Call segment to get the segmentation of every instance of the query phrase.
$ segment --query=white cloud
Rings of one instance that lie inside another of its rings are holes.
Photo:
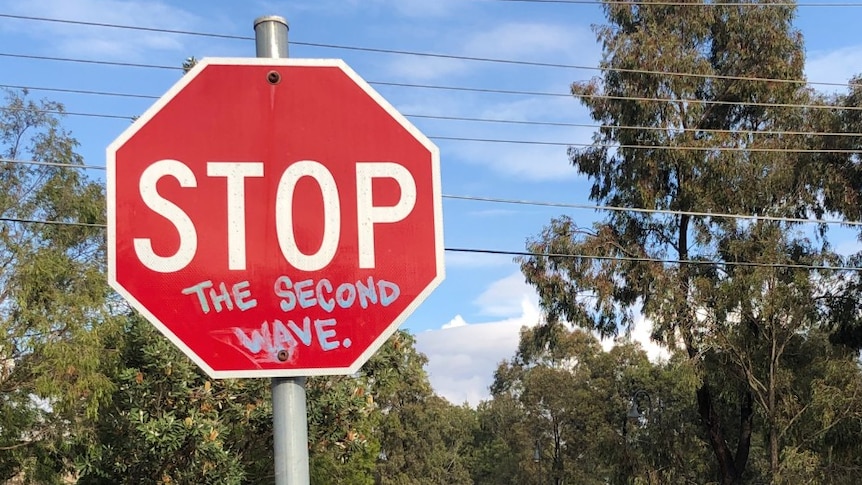
[[[651,338],[653,322],[636,309],[632,326],[627,334],[624,333],[614,338],[613,337],[601,339],[601,345],[606,352],[618,343],[634,342],[639,344],[646,354],[651,362],[657,362],[666,361],[670,356],[668,349],[652,340]]]
[[[291,1],[257,0],[260,11],[285,12],[314,12],[321,15],[338,16],[356,16],[360,10],[367,15],[370,11],[377,15],[383,15],[390,16],[394,13],[406,18],[444,17],[455,12],[463,12],[465,5],[463,0],[317,0]]]
[[[860,241],[857,239],[847,239],[845,240],[841,240],[835,243],[834,251],[839,254],[843,256],[851,256],[856,254],[862,251],[862,245],[860,245]]]
[[[501,140],[501,142],[478,142],[437,139],[443,155],[447,160],[457,159],[469,164],[483,167],[507,178],[533,182],[570,181],[578,178],[577,171],[571,166],[567,153],[568,144],[591,144],[594,130],[585,118],[586,112],[575,99],[567,96],[554,97],[542,96],[523,97],[505,96],[489,97],[476,93],[460,93],[445,100],[432,96],[398,104],[400,111],[410,114],[437,114],[442,104],[446,116],[521,121],[575,123],[586,126],[561,126],[506,123],[435,121],[417,118],[424,132],[432,136],[492,140]],[[566,93],[567,84],[561,81],[545,92]],[[524,143],[503,143],[508,140]],[[452,103],[453,97],[459,103]]]
[[[859,66],[862,66],[862,46],[849,46],[831,51],[809,53],[805,68],[805,72],[808,80],[816,82],[847,83],[853,75],[859,74],[862,70]],[[836,91],[846,91],[846,89],[837,86],[833,87],[814,86],[821,90],[829,92]]]
[[[481,294],[472,302],[480,307],[480,314],[496,317],[507,317],[516,315],[528,305],[528,308],[538,308],[538,298],[531,286],[526,283],[522,273],[517,272],[505,278],[495,281]]]
[[[543,121],[579,123],[588,126],[594,126],[594,122],[589,119],[587,110],[578,103],[574,97],[568,96],[569,84],[563,78],[546,91],[546,92],[565,94],[567,96],[538,96],[515,98],[483,107],[481,117],[520,121]],[[548,127],[541,127],[540,131],[545,131]],[[590,132],[594,129],[590,127]]]
[[[635,317],[634,327],[631,332],[630,340],[640,343],[647,355],[651,362],[656,362],[669,359],[670,355],[667,349],[652,341],[651,334],[653,325],[652,322],[641,314]]]
[[[539,321],[540,311],[525,297],[522,301],[522,310],[520,315],[500,321],[484,323],[466,323],[462,317],[458,316],[443,329],[425,331],[416,335],[417,349],[428,357],[429,361],[426,369],[436,393],[457,404],[466,402],[473,406],[477,405],[481,400],[488,399],[494,372],[500,362],[513,356],[517,348],[520,329],[525,326],[533,326]]]
[[[91,58],[133,60],[139,59],[146,50],[182,51],[186,37],[172,34],[69,24],[19,21],[6,23],[5,29],[42,40],[50,40],[52,49],[61,54]],[[52,18],[101,23],[151,27],[156,26],[167,29],[200,31],[199,18],[190,12],[161,1],[79,0],[34,0],[26,2],[10,1],[0,1],[3,10],[23,14],[39,11],[51,13]]]
[[[472,164],[481,165],[509,178],[535,182],[568,181],[575,179],[578,175],[569,162],[565,146],[533,145],[527,144],[453,142],[446,143],[447,151]],[[507,139],[503,136],[496,139]]]
[[[472,65],[469,61],[456,59],[428,57],[426,56],[400,56],[397,61],[390,64],[387,70],[389,75],[401,79],[405,79],[415,81],[428,81],[438,79],[449,78],[455,75],[468,71]]]
[[[456,315],[449,323],[445,324],[441,327],[443,330],[465,326],[468,324],[461,315]]]
[[[829,239],[833,246],[833,250],[837,253],[843,256],[849,256],[862,251],[862,243],[859,238],[859,227],[840,227],[834,226],[830,228]]]
[[[510,22],[495,25],[487,30],[464,34],[462,40],[454,37],[441,40],[455,46],[439,50],[453,55],[475,58],[500,59],[558,63],[574,63],[590,66],[596,65],[600,56],[599,46],[587,28],[565,24],[530,22]],[[537,69],[544,69],[547,75],[550,71],[539,66],[527,67],[522,65],[440,58],[400,56],[393,59],[387,72],[412,80],[450,79],[455,75],[475,75],[477,71],[510,67],[518,69],[516,77],[540,73]],[[447,13],[456,2],[417,0],[416,4],[433,5],[438,14]],[[400,1],[401,13],[418,12],[411,1]],[[555,70],[566,77],[571,74]]]
[[[415,80],[422,84],[439,84],[468,87],[482,85],[481,78],[493,84],[490,88],[525,93],[513,94],[426,89],[406,90],[383,86],[378,87],[404,114],[503,120],[507,123],[442,120],[414,117],[413,121],[429,136],[524,142],[514,143],[436,139],[443,157],[488,169],[506,178],[532,182],[569,181],[577,179],[578,175],[571,165],[567,155],[568,144],[591,144],[595,123],[590,119],[587,110],[569,94],[572,72],[564,70],[541,70],[492,65],[474,62],[403,57],[388,66],[390,75]],[[470,81],[452,80],[453,74],[470,73]],[[560,125],[546,124],[519,124],[512,121],[560,123]],[[549,93],[553,96],[529,93]]]
[[[447,15],[463,4],[463,0],[356,0],[349,0],[349,3],[365,7],[370,3],[388,9],[395,8],[400,14],[411,17],[433,16],[438,17]]]
[[[504,319],[482,323],[469,323],[460,314],[437,330],[429,330],[416,334],[417,349],[428,357],[427,371],[432,385],[436,392],[457,405],[466,402],[473,406],[490,397],[490,388],[496,368],[501,362],[514,356],[518,346],[521,328],[536,326],[542,319],[535,292],[524,281],[519,272],[492,283],[473,303],[479,305],[482,313],[502,317]],[[651,361],[655,362],[669,358],[667,350],[651,341],[650,336],[652,323],[642,316],[638,316],[629,337],[621,337],[617,340],[630,339],[639,343],[643,347]],[[614,339],[604,339],[601,344],[606,351],[615,345]]]
[[[598,47],[592,34],[585,28],[570,24],[560,24],[529,22],[509,22],[496,26],[490,30],[478,33],[466,42],[464,50],[467,55],[478,57],[503,57],[509,59],[528,59],[533,60],[546,59],[552,56],[557,62],[565,62],[573,58],[598,60]]]

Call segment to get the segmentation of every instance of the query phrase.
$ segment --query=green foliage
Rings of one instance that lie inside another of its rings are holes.
[[[7,92],[0,114],[0,199],[0,295],[0,445],[0,481],[14,476],[35,483],[55,483],[70,470],[71,464],[65,457],[69,436],[86,436],[86,418],[95,416],[115,385],[100,371],[103,363],[116,357],[102,343],[114,330],[107,307],[109,294],[104,275],[105,252],[103,231],[94,225],[104,222],[104,193],[101,185],[88,179],[83,170],[60,167],[53,164],[82,165],[81,157],[75,153],[77,142],[60,127],[59,116],[64,107],[54,102],[29,100],[26,93]],[[84,225],[34,224],[29,219],[80,223]]]
[[[121,363],[112,379],[118,384],[110,406],[103,409],[97,422],[97,441],[82,454],[79,462],[80,484],[165,483],[191,484],[195,483],[240,484],[244,475],[239,456],[230,449],[232,433],[240,433],[242,424],[252,419],[256,402],[246,383],[235,381],[210,381],[166,339],[160,336],[150,324],[130,316],[124,337],[118,344],[121,354]],[[250,380],[250,386],[258,383]]]
[[[82,443],[77,450],[81,484],[148,483],[196,484],[201,483],[265,484],[273,481],[272,409],[269,380],[210,380],[148,323],[137,317],[128,317],[126,331],[115,342],[120,352],[119,364],[112,369],[111,378],[117,385],[109,405],[103,407],[96,421],[97,436],[92,442]],[[307,382],[310,470],[312,484],[369,485],[375,483],[393,483],[385,465],[378,466],[382,443],[389,447],[391,457],[408,464],[396,474],[401,483],[415,483],[421,473],[439,477],[430,483],[467,483],[449,480],[467,473],[463,465],[453,471],[449,460],[471,440],[470,410],[453,407],[432,395],[422,366],[425,358],[415,351],[413,337],[400,331],[355,376],[331,376],[310,378]],[[402,449],[392,446],[396,421],[424,427],[406,431],[412,436]],[[417,438],[430,429],[433,433],[431,442]],[[449,427],[441,428],[439,423],[449,421]],[[426,403],[434,412],[425,411]]]
[[[475,425],[475,416],[469,408],[453,405],[434,395],[423,367],[427,358],[415,350],[413,336],[400,331],[362,369],[370,378],[370,387],[375,393],[378,410],[375,419],[380,452],[375,471],[375,483],[382,485],[418,484],[423,485],[469,484],[470,449]]]
[[[650,364],[642,350],[635,345],[622,343],[605,352],[596,338],[585,332],[555,325],[522,330],[519,349],[515,357],[499,366],[492,389],[493,399],[479,407],[479,429],[476,434],[477,462],[473,469],[474,484],[510,483],[578,483],[589,484],[628,483],[631,479],[654,483],[679,483],[696,479],[704,474],[703,462],[706,450],[697,440],[695,429],[682,417],[694,412],[680,397],[692,391],[696,382],[689,365],[674,361],[661,365]],[[629,422],[624,418],[634,398],[644,416],[640,422]]]
[[[572,91],[603,126],[594,136],[594,146],[568,152],[575,168],[592,182],[590,197],[601,205],[639,208],[670,212],[614,212],[591,228],[580,228],[571,218],[556,218],[529,245],[530,252],[595,256],[583,258],[531,257],[522,259],[522,272],[538,291],[551,328],[564,321],[610,336],[631,328],[636,311],[644,313],[653,323],[653,338],[669,347],[696,377],[696,385],[680,396],[694,413],[681,414],[710,448],[714,459],[705,469],[722,484],[801,481],[824,474],[826,460],[811,438],[829,430],[819,425],[810,403],[831,362],[852,362],[852,354],[832,348],[823,338],[830,331],[833,341],[858,348],[858,284],[803,267],[841,263],[825,239],[825,227],[806,235],[796,223],[769,218],[797,218],[839,209],[850,217],[858,213],[859,176],[856,159],[837,160],[830,155],[786,151],[791,149],[834,148],[825,138],[782,135],[827,127],[839,132],[855,121],[849,110],[828,116],[795,106],[812,103],[858,104],[858,89],[833,101],[816,96],[801,83],[766,82],[765,78],[802,79],[804,51],[801,36],[792,26],[794,7],[789,5],[713,5],[706,7],[605,3],[606,24],[595,29],[604,48],[603,77],[573,84]],[[753,214],[753,219],[697,216],[693,213]],[[553,350],[553,332],[538,336]],[[841,465],[856,472],[856,462],[845,457]],[[845,411],[839,429],[855,419]],[[694,73],[698,76],[675,76],[666,73]],[[836,388],[833,399],[845,392]]]
[[[370,378],[363,370],[355,376],[337,376],[312,378],[308,380],[307,391],[310,446],[310,465],[311,481],[315,484],[339,483],[362,485],[373,483],[374,464],[379,450],[377,439],[373,434],[374,414],[377,409],[374,395],[369,388]]]
[[[474,412],[466,407],[452,405],[440,397],[429,395],[417,401],[397,403],[383,418],[380,429],[382,449],[380,461],[377,466],[377,483],[383,485],[426,485],[471,484],[470,472],[473,432],[476,425]]]

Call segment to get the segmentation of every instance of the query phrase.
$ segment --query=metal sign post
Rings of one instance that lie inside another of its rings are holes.
[[[273,421],[275,473],[275,485],[309,485],[309,475],[306,394],[306,377],[283,378],[277,377],[272,379]],[[265,16],[254,20],[256,47],[256,56],[262,58],[288,58],[288,25],[286,20],[279,16]]]

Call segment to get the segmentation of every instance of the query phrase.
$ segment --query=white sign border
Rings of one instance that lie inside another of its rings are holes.
[[[108,271],[108,284],[208,375],[213,379],[292,377],[355,374],[418,307],[445,280],[445,257],[444,252],[440,155],[438,147],[399,112],[382,96],[341,59],[265,58],[204,58],[199,62],[111,143],[106,150],[107,172],[106,177],[107,217]],[[116,152],[181,91],[209,66],[222,66],[241,66],[245,65],[266,66],[335,67],[341,70],[431,153],[436,271],[436,276],[413,301],[349,367],[335,368],[264,369],[228,371],[216,371],[194,352],[165,325],[116,280],[117,211],[116,202]]]

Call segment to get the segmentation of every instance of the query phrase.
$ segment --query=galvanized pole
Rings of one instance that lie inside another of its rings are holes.
[[[275,477],[275,485],[309,485],[308,445],[305,376],[296,378],[272,378],[272,385]],[[288,25],[286,20],[279,16],[265,16],[255,19],[254,25],[256,44],[256,56],[264,58],[288,58]]]
[[[256,56],[264,58],[288,58],[288,25],[286,20],[280,16],[264,16],[258,18],[254,21],[254,25],[256,45]]]

